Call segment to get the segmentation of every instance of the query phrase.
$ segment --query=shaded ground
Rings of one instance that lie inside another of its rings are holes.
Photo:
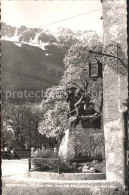
[[[88,191],[90,190],[85,189],[81,189],[73,188],[70,189],[66,188],[64,190],[63,186],[62,188],[58,188],[44,187],[39,186],[37,187],[31,187],[33,188],[23,186],[22,184],[21,187],[16,186],[14,187],[15,186],[10,187],[12,186],[7,186],[4,188],[3,189],[2,195],[68,195],[66,194],[71,195],[90,195],[92,194]]]
[[[86,192],[86,190],[82,189],[84,190],[78,189],[69,189],[71,190],[67,189],[65,191],[62,187],[62,190],[61,188],[57,189],[56,187],[56,189],[44,188],[40,189],[42,188],[34,189],[35,190],[31,189],[25,189],[19,192],[19,189],[13,188],[13,190],[11,189],[7,191],[7,188],[5,192],[3,190],[3,193],[1,194],[6,195],[41,195],[39,194],[46,195],[68,195],[66,194],[73,195],[91,195],[90,193]]]

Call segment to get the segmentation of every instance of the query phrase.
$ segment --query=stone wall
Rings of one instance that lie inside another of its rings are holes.
[[[125,137],[124,114],[127,110],[127,107],[123,105],[127,98],[128,87],[127,78],[127,66],[126,62],[127,54],[127,39],[126,6],[126,0],[102,0],[103,10],[103,22],[104,32],[103,39],[105,48],[105,52],[112,55],[117,56],[124,62],[125,66],[117,59],[108,57],[104,57],[104,64],[105,66],[103,76],[103,89],[104,97],[103,95],[104,101],[104,124],[105,144],[106,166],[106,170],[107,180],[114,181],[119,181],[121,184],[126,185],[126,166],[125,145],[126,137]],[[117,43],[120,45],[121,49],[120,53],[118,53]],[[110,44],[116,44],[111,47],[106,46]],[[124,74],[121,74],[121,70],[124,70]]]

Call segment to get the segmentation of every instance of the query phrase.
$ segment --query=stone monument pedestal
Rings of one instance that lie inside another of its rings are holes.
[[[74,130],[67,129],[65,132],[65,134],[63,138],[59,148],[59,152],[58,154],[60,158],[61,159],[65,161],[67,160],[68,161],[75,158],[75,135]]]
[[[70,117],[68,122],[67,129],[63,138],[62,139],[59,149],[58,156],[59,154],[60,159],[67,161],[74,160],[74,159],[84,161],[91,161],[95,159],[97,160],[99,160],[95,158],[95,154],[96,156],[98,155],[99,156],[98,158],[104,159],[104,135],[103,130],[97,127],[102,125],[99,124],[101,119],[100,120],[100,116],[88,116],[82,117],[84,116],[81,117]],[[100,157],[101,153],[103,155]]]

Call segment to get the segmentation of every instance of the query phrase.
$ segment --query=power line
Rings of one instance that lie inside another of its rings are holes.
[[[36,102],[37,99],[35,98],[35,100],[33,100],[34,98],[33,99],[29,98],[31,99],[25,99],[27,100],[23,99],[19,98],[20,99],[16,98],[8,98],[7,100],[6,98],[6,102],[8,100],[13,100],[25,102]]]
[[[52,23],[46,24],[48,25],[41,26],[41,28],[43,28],[54,24],[62,22],[68,20],[78,17],[88,14],[94,12],[101,10],[103,9],[101,8],[87,12],[85,12],[81,14],[69,17],[70,18],[61,19],[63,20],[56,21]]]
[[[59,84],[54,81],[51,81],[47,79],[35,76],[23,73],[12,70],[4,67],[0,68],[4,71],[14,74],[18,75],[32,79],[39,80],[40,81],[44,81],[48,83],[55,84]]]

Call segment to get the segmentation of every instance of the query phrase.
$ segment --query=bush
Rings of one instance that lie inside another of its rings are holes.
[[[79,158],[84,158],[92,160],[94,159],[99,160],[103,160],[104,158],[104,135],[105,134],[101,133],[88,134],[86,131],[84,135],[84,133],[77,134],[76,139],[77,142],[76,147],[76,157]]]
[[[33,159],[31,160],[32,166],[33,164],[33,169],[39,171],[48,171],[57,172],[58,168],[58,161],[54,160],[58,157],[55,155],[54,154],[54,150],[50,148],[46,149],[45,148],[41,150],[39,150],[37,149],[32,155],[31,153],[31,157],[35,159]],[[42,159],[37,159],[39,158],[44,158]]]
[[[54,172],[58,172],[58,160],[56,161],[55,159],[51,159],[47,158],[49,159],[33,159],[31,160],[33,167],[34,170],[39,171],[45,171],[50,172],[48,171]]]
[[[78,163],[74,163],[62,161],[60,161],[60,172],[68,172],[66,173],[75,172],[80,172],[82,171],[78,169],[79,165]]]

